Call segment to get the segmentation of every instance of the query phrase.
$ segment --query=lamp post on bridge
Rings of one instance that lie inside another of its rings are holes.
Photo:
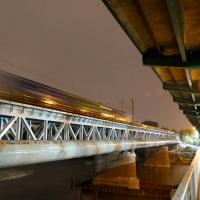
[[[131,108],[132,112],[132,122],[134,122],[134,99],[130,98],[131,103],[131,107],[132,109]]]
[[[124,106],[125,102],[123,98],[120,103],[121,103],[121,109],[123,113],[124,111]]]

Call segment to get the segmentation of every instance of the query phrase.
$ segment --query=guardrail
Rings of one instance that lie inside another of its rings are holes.
[[[192,162],[181,181],[172,199],[173,200],[197,200],[199,199],[198,194],[199,196],[199,184],[200,166],[200,148],[199,148]]]

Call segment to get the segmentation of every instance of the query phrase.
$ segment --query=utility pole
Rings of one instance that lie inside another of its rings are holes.
[[[124,106],[125,102],[123,98],[120,103],[121,103],[121,109],[123,113],[124,111]]]
[[[134,122],[134,99],[130,98],[132,110],[132,122]]]

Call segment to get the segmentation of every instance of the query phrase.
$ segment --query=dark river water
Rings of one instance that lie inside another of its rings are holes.
[[[135,176],[132,163],[120,154],[112,154],[110,155],[61,161],[13,168],[0,170],[0,200],[98,200],[104,200],[108,199],[113,200],[123,199],[127,200],[132,199],[169,199],[170,193],[176,188],[187,168],[186,166],[179,166],[175,165],[170,167],[159,167],[159,168],[143,166],[144,165],[137,166],[137,177],[139,181],[139,185],[140,189],[127,188],[123,183],[129,184],[130,180],[135,180]],[[94,185],[95,180],[100,180],[96,177],[103,177],[103,181],[108,179],[114,183],[117,181],[122,185],[115,186],[109,185]],[[121,184],[120,182],[119,175],[123,178]],[[123,163],[119,161],[123,159]]]

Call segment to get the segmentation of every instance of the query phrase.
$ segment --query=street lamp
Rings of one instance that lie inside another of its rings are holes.
[[[134,99],[130,98],[132,110],[132,122],[134,122]]]

